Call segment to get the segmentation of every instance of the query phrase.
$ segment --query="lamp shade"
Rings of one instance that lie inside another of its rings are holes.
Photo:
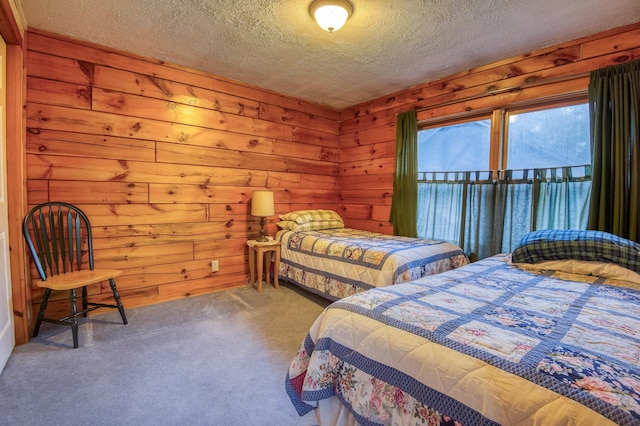
[[[266,217],[271,216],[275,214],[274,209],[274,196],[273,192],[269,191],[254,191],[252,196],[251,207],[251,215],[258,217]]]
[[[310,13],[320,27],[326,31],[331,32],[339,30],[346,22],[351,15],[353,11],[351,4],[346,0],[315,0],[310,7]]]

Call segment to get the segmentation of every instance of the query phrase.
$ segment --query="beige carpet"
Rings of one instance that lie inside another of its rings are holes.
[[[287,369],[308,329],[328,302],[294,287],[282,285],[279,291],[265,285],[261,294],[250,287],[185,299],[154,306],[127,310],[129,325],[122,325],[115,310],[83,320],[80,325],[78,349],[71,349],[71,333],[70,328],[44,323],[37,338],[15,349],[0,378],[0,425],[57,425],[70,423],[100,425],[314,425],[313,414],[300,418],[286,396],[284,384]]]

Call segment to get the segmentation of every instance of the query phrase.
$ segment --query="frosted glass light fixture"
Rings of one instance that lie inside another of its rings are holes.
[[[350,3],[346,0],[315,0],[310,7],[310,13],[320,27],[326,31],[331,32],[339,30],[346,22],[353,12],[353,9]]]
[[[253,191],[251,205],[251,216],[260,217],[260,224],[261,226],[260,237],[257,241],[263,242],[268,240],[265,236],[265,218],[274,215],[274,195],[272,191]]]

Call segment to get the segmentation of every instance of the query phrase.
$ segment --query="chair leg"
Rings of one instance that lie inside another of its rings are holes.
[[[87,287],[83,285],[82,290],[82,304],[83,310],[84,312],[83,317],[87,317],[88,299],[87,291]]]
[[[121,301],[120,296],[116,287],[116,285],[115,281],[112,277],[109,281],[110,282],[110,286],[120,314],[123,322],[124,324],[128,324],[128,320],[127,320],[125,312],[124,307]]]
[[[73,348],[78,348],[78,325],[77,314],[76,297],[76,293],[75,289],[71,289],[70,292],[71,317],[70,319],[72,332],[73,342]]]
[[[46,287],[43,297],[38,315],[36,321],[32,337],[37,337],[42,322],[44,317],[46,308],[48,303],[48,299],[51,293],[51,289],[47,288]]]

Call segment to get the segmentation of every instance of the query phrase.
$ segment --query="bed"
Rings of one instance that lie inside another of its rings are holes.
[[[595,231],[540,231],[527,234],[512,255],[497,255],[448,272],[389,287],[373,289],[333,302],[316,320],[292,362],[286,377],[286,390],[300,416],[314,410],[319,424],[408,425],[560,424],[591,425],[640,425],[640,244]]]
[[[287,281],[331,300],[336,300],[371,288],[382,287],[412,280],[427,275],[436,274],[465,265],[469,261],[459,246],[446,242],[404,237],[397,237],[344,227],[344,222],[338,214],[330,210],[308,210],[292,212],[281,216],[278,226],[282,228],[276,235],[276,240],[281,241],[281,259],[279,273],[279,279]]]

